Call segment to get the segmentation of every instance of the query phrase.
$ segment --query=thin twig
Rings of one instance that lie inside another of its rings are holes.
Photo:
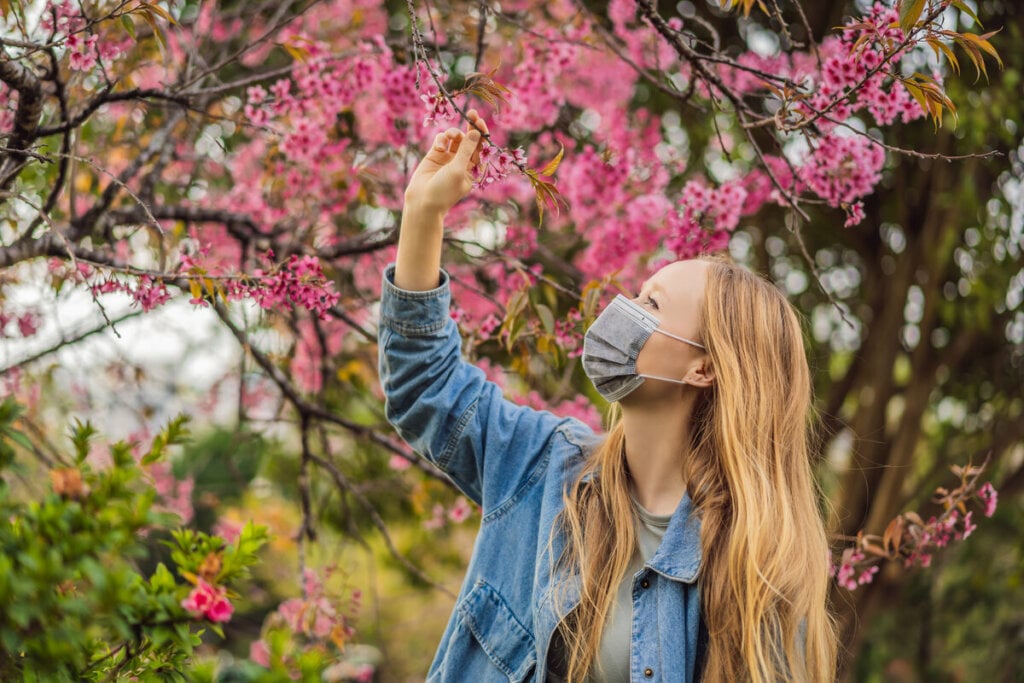
[[[313,454],[310,459],[328,472],[343,495],[347,493],[352,495],[368,515],[371,522],[380,533],[391,555],[408,571],[420,580],[437,589],[454,599],[456,596],[450,590],[428,577],[421,569],[417,567],[397,549],[388,531],[385,523],[376,509],[365,496],[354,487],[340,470],[332,463]]]

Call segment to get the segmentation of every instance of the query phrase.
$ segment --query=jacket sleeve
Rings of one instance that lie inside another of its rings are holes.
[[[483,371],[463,359],[457,326],[449,315],[450,278],[442,269],[438,288],[416,292],[399,289],[393,282],[394,264],[387,266],[383,277],[378,346],[380,378],[385,396],[386,417],[405,441],[444,471],[467,496],[482,507],[485,514],[510,499],[542,472],[547,441],[564,420],[547,411],[538,411],[506,400],[500,387],[486,379]]]

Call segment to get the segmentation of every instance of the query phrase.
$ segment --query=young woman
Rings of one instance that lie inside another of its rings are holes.
[[[380,319],[380,372],[389,420],[412,447],[438,465],[482,510],[482,523],[461,592],[428,675],[428,681],[517,681],[832,682],[837,649],[834,621],[827,609],[828,547],[808,455],[812,384],[798,315],[775,286],[721,256],[675,262],[653,273],[635,299],[615,297],[586,333],[582,362],[599,392],[619,407],[609,434],[599,437],[581,422],[510,403],[481,370],[461,359],[458,329],[449,316],[449,277],[441,268],[443,217],[469,190],[487,124],[471,109],[466,132],[453,128],[438,135],[407,186],[396,261],[385,270]]]

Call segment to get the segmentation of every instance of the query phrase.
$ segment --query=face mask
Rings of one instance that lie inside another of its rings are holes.
[[[642,348],[652,333],[656,332],[702,349],[706,348],[697,342],[677,336],[659,329],[660,321],[634,302],[622,295],[617,295],[597,318],[585,334],[582,358],[584,370],[602,396],[610,402],[621,400],[644,382],[644,378],[654,379],[681,384],[688,384],[683,380],[636,373],[636,360]]]

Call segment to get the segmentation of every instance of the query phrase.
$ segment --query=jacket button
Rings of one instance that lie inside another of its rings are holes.
[[[644,676],[649,678],[653,676],[654,671],[649,667],[644,669]]]
[[[649,580],[647,579],[643,579],[640,584],[643,589],[645,589],[649,588],[650,584]]]

